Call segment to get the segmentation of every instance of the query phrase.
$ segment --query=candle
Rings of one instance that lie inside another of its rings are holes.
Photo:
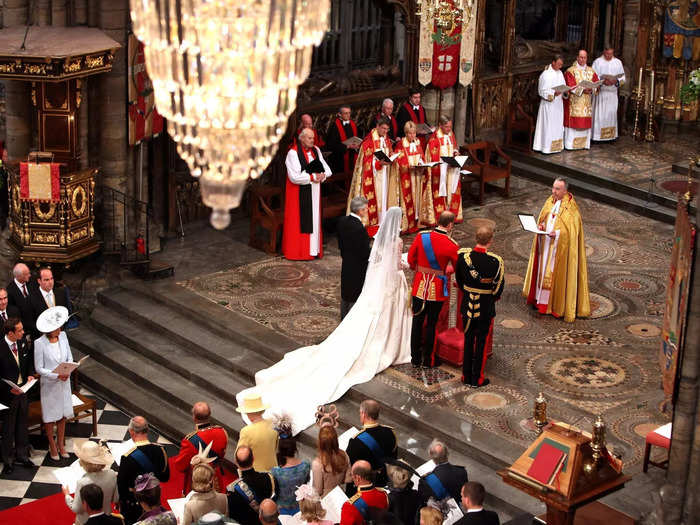
[[[653,107],[654,101],[654,79],[655,73],[652,69],[651,75],[650,86],[650,97],[649,99],[650,107]]]
[[[644,68],[640,67],[639,72],[638,89],[638,93],[641,94],[642,85],[642,81],[643,69]]]

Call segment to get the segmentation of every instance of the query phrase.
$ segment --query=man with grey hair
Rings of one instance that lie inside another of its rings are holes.
[[[333,173],[325,161],[320,149],[314,143],[314,132],[310,127],[300,131],[298,143],[290,148],[287,154],[285,164],[287,171],[285,197],[284,222],[282,241],[282,252],[285,258],[291,260],[310,260],[323,256],[323,249],[321,221],[322,217],[321,204],[321,183]]]
[[[429,457],[436,465],[432,472],[424,476],[420,479],[418,489],[420,500],[424,505],[431,497],[439,501],[451,497],[458,501],[460,500],[461,488],[468,480],[467,470],[462,466],[453,465],[448,462],[448,449],[444,442],[434,439],[431,443],[428,450]]]
[[[339,219],[337,225],[338,243],[342,260],[341,271],[341,320],[345,317],[357,300],[363,288],[370,252],[370,238],[364,225],[367,219],[368,203],[366,197],[358,196],[352,199],[350,203],[350,214]]]
[[[34,333],[35,327],[35,315],[31,305],[30,296],[30,292],[37,286],[37,282],[31,279],[31,273],[27,265],[23,263],[17,263],[13,268],[13,279],[7,284],[6,288],[8,296],[8,304],[16,307],[19,311],[24,329],[27,334]]]
[[[385,98],[382,103],[381,109],[375,120],[375,124],[379,122],[382,117],[386,118],[390,124],[387,136],[388,135],[391,138],[392,142],[395,142],[397,138],[399,133],[398,124],[396,119],[393,114],[394,110],[394,104],[393,100],[389,98]]]
[[[137,476],[151,472],[162,482],[169,481],[170,473],[167,454],[163,445],[150,442],[148,437],[149,427],[147,420],[142,416],[135,416],[129,422],[128,431],[131,438],[134,443],[134,447],[122,456],[117,477],[117,485],[120,502],[120,510],[125,519],[127,525],[135,523],[139,518],[142,512],[141,506],[136,502],[133,489]]]

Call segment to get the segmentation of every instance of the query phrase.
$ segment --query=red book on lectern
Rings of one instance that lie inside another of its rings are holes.
[[[543,441],[536,456],[532,464],[528,470],[527,475],[545,485],[551,485],[562,466],[566,457],[566,453]]]

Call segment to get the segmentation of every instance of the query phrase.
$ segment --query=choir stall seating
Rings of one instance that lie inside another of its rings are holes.
[[[464,178],[463,183],[476,182],[479,186],[478,201],[479,205],[483,205],[486,184],[501,179],[505,179],[505,184],[502,191],[505,198],[509,197],[509,193],[511,169],[511,158],[507,154],[503,152],[499,146],[492,142],[482,141],[463,146],[463,150],[466,150],[472,164],[464,168],[472,172],[472,174]]]

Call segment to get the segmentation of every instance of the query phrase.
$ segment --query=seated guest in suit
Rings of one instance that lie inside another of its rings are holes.
[[[28,467],[35,467],[28,455],[29,447],[27,425],[28,402],[27,396],[22,390],[11,387],[4,381],[0,381],[0,402],[9,408],[0,412],[2,420],[2,443],[0,448],[2,459],[4,465],[3,474],[8,475],[12,473],[15,462]],[[22,323],[19,318],[11,317],[3,325],[5,335],[0,347],[0,379],[8,379],[20,387],[35,379],[32,375],[34,371],[33,362],[29,346],[24,338],[24,331]]]
[[[68,310],[62,305],[45,310],[36,321],[37,331],[44,334],[34,341],[34,361],[35,369],[40,376],[42,418],[49,445],[50,458],[56,461],[60,460],[58,454],[67,459],[69,455],[65,449],[65,432],[66,418],[72,418],[74,414],[72,403],[72,395],[70,379],[70,374],[58,374],[53,372],[60,363],[73,361],[72,355],[67,336],[61,329],[68,319]],[[53,431],[54,423],[57,429],[57,445],[54,440]]]
[[[379,404],[374,400],[368,399],[361,402],[360,407],[360,419],[364,428],[353,438],[351,438],[347,447],[347,453],[353,466],[357,460],[365,460],[370,463],[375,474],[375,485],[382,487],[387,484],[386,467],[386,461],[397,458],[397,441],[392,427],[379,424]]]
[[[77,482],[75,493],[75,498],[71,497],[67,486],[62,487],[66,504],[76,515],[75,525],[82,525],[86,523],[89,516],[85,513],[81,493],[83,487],[91,484],[96,485],[102,490],[102,511],[106,514],[111,513],[111,503],[118,503],[118,494],[116,482],[117,473],[109,467],[114,461],[107,447],[101,446],[96,442],[87,440],[80,447],[74,441],[74,450],[80,465],[86,472]]]
[[[13,317],[19,318],[21,314],[20,310],[16,306],[9,304],[8,291],[4,288],[0,288],[0,320],[3,324],[8,318]]]
[[[56,306],[63,306],[72,312],[72,307],[69,303],[66,287],[55,287],[53,274],[51,270],[47,268],[41,268],[37,279],[38,287],[33,287],[29,294],[29,298],[34,317],[34,322],[38,318],[40,314],[48,308]],[[34,340],[42,335],[36,328],[32,334]]]
[[[263,418],[263,413],[269,407],[262,402],[260,395],[253,392],[244,393],[236,410],[240,413],[245,415],[250,422],[240,432],[237,448],[245,445],[252,449],[255,459],[254,467],[257,472],[269,471],[273,467],[277,466],[277,455],[278,434],[271,421]]]
[[[240,478],[228,485],[227,489],[229,516],[242,525],[259,525],[259,518],[258,514],[262,501],[273,496],[277,490],[274,479],[269,472],[259,472],[254,469],[254,456],[251,448],[244,445],[237,448],[235,458]]]
[[[405,525],[414,525],[416,515],[421,503],[419,497],[418,491],[414,489],[411,477],[414,470],[407,464],[401,460],[397,460],[387,465],[387,473],[390,481],[389,498],[389,510]]]
[[[82,509],[80,514],[87,517],[86,521],[82,522],[86,525],[124,525],[124,521],[122,517],[118,515],[111,515],[105,512],[103,502],[104,497],[103,492],[99,485],[90,483],[76,489],[76,499],[82,501]]]
[[[146,473],[136,477],[134,484],[134,497],[140,506],[142,510],[139,520],[135,525],[177,525],[177,519],[173,512],[166,509],[161,504],[161,489],[159,479],[152,473]]]
[[[461,498],[461,488],[468,480],[467,470],[462,466],[453,465],[448,462],[448,450],[446,445],[442,442],[438,440],[433,440],[428,451],[429,456],[436,465],[433,471],[420,479],[418,488],[421,502],[424,506],[430,497],[439,500],[449,497],[454,498],[455,502],[459,502]]]
[[[367,220],[368,206],[368,200],[360,195],[352,199],[350,203],[350,214],[339,219],[337,225],[338,244],[341,256],[341,320],[345,317],[357,300],[363,288],[370,252],[370,238],[362,220]]]
[[[210,442],[203,451],[200,444],[199,452],[191,460],[191,487],[194,492],[185,505],[183,519],[180,525],[189,525],[197,521],[208,512],[216,511],[226,515],[228,511],[227,495],[217,492],[215,485],[215,469],[209,464],[217,458],[208,456],[213,442]]]
[[[13,268],[13,278],[6,287],[9,304],[19,309],[21,318],[24,328],[26,334],[30,335],[34,333],[34,325],[35,317],[33,309],[30,302],[30,292],[36,285],[36,281],[31,280],[31,273],[27,265],[22,263],[17,263]]]
[[[456,522],[456,525],[500,525],[500,521],[496,512],[483,509],[483,504],[485,497],[485,490],[483,484],[476,482],[467,482],[462,489],[462,505],[465,511],[464,516]]]

